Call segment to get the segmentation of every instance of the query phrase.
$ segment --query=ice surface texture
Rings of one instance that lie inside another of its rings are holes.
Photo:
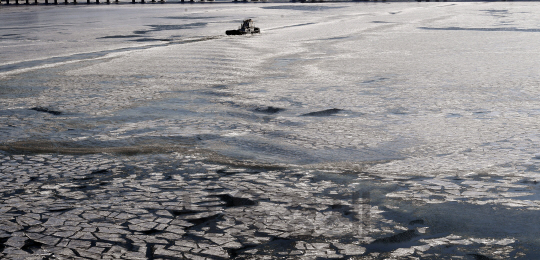
[[[506,239],[515,239],[535,249],[534,226],[524,219],[535,218],[539,205],[538,193],[539,101],[539,61],[537,45],[540,39],[537,6],[531,3],[433,3],[316,3],[312,5],[271,3],[260,5],[196,5],[98,6],[36,9],[8,8],[0,10],[0,47],[0,146],[7,156],[27,153],[94,154],[102,152],[120,156],[181,153],[193,150],[216,163],[265,167],[271,165],[277,170],[292,169],[320,172],[337,185],[379,193],[371,203],[395,217],[380,217],[377,221],[395,220],[405,224],[420,217],[435,234],[449,233],[445,243],[475,244],[474,248],[490,248],[469,253],[496,257],[492,245],[507,247]],[[412,255],[420,244],[409,245],[428,227],[410,228],[393,223],[392,229],[378,230],[372,241],[392,241],[401,233],[412,239],[385,248],[396,255]],[[252,18],[261,29],[261,35],[228,38],[223,33],[246,18]],[[11,232],[5,243],[19,249],[39,248],[45,241],[19,239]],[[324,244],[319,249],[347,250],[372,254],[374,249],[364,244],[361,248]],[[308,250],[304,240],[294,245],[282,234],[271,242],[289,245],[291,250]],[[217,203],[235,202],[232,189],[212,194]],[[232,206],[228,210],[262,206],[260,204]],[[226,222],[227,217],[215,215],[203,216]],[[369,185],[361,180],[362,175],[377,181]],[[474,223],[476,228],[462,229],[463,223]],[[242,247],[233,254],[248,252],[250,248]],[[56,225],[59,220],[51,216],[49,225]],[[519,220],[518,228],[509,224],[512,219]],[[9,208],[17,201],[4,201]],[[154,234],[153,227],[141,231]],[[5,197],[20,196],[6,192]],[[439,240],[426,243],[433,247]]]

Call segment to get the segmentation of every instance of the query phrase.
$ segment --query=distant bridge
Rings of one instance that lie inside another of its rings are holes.
[[[109,4],[113,3],[117,4],[121,2],[118,0],[0,0],[0,5],[8,5],[12,4],[19,5],[31,5],[46,4],[44,5],[52,4],[56,5],[61,4],[75,4],[84,3],[89,4],[93,3],[98,4],[102,3]],[[445,2],[449,1],[450,2],[454,1],[459,2],[477,2],[508,1],[514,1],[512,0],[288,0],[291,2],[416,2]],[[168,2],[181,3],[208,2],[216,2],[214,0],[175,0],[173,1],[167,1]],[[132,0],[130,1],[134,4],[138,2],[143,3],[165,3],[166,0]],[[217,2],[268,2],[266,1],[272,2],[272,0],[233,0],[229,1],[219,0]],[[130,0],[122,0],[123,3]],[[283,0],[278,1],[283,3]]]
[[[117,0],[0,0],[0,5],[8,5],[12,4],[17,5],[31,5],[46,4],[44,5],[52,4],[56,5],[61,4],[77,4],[82,3],[89,4],[93,3],[98,4],[102,3],[109,4],[114,3],[118,4],[121,1]],[[165,3],[165,0],[130,0],[134,4],[138,2],[143,3],[149,2],[150,3]],[[188,3],[199,2],[214,2],[214,0],[177,0],[173,2],[181,3],[188,2]],[[266,1],[264,0],[234,0],[231,2],[249,2],[249,1],[253,2]],[[125,0],[121,2],[123,2],[125,3]]]
[[[98,4],[102,3],[109,4],[113,3],[117,4],[121,2],[118,0],[0,0],[0,5],[8,5],[12,4],[17,5],[31,5],[46,4],[44,5],[52,4],[56,5],[61,4],[77,4],[82,3],[89,4],[93,3]],[[382,2],[386,2],[386,0],[288,0],[291,2],[375,2],[379,1]],[[420,2],[424,1],[427,2],[433,1],[434,2],[445,2],[448,0],[388,0],[388,2],[411,2],[415,1]],[[165,3],[167,0],[130,0],[134,4],[138,2],[143,3]],[[175,0],[171,2],[180,3],[209,2],[214,2],[214,0]],[[232,0],[230,2],[265,2],[268,0]],[[228,1],[219,0],[216,2],[228,2]],[[126,0],[121,1],[125,4]]]

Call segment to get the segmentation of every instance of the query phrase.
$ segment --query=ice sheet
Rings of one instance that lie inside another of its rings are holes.
[[[0,140],[2,146],[21,151],[42,151],[44,144],[58,150],[78,148],[93,151],[114,147],[134,147],[152,144],[175,148],[179,144],[246,161],[371,176],[400,187],[383,195],[386,200],[450,205],[442,210],[452,211],[455,203],[486,207],[483,212],[492,213],[488,208],[495,205],[511,210],[540,210],[537,188],[540,138],[537,122],[540,116],[539,81],[540,20],[535,16],[539,8],[533,3],[441,3],[313,3],[308,5],[292,3],[118,6],[71,6],[64,9],[44,7],[35,12],[29,9],[2,9],[0,31]],[[252,18],[263,33],[238,37],[224,36],[225,30],[236,28],[243,18]],[[525,235],[519,238],[533,242],[532,236]],[[491,233],[499,237],[509,230]],[[508,221],[502,217],[489,224]]]

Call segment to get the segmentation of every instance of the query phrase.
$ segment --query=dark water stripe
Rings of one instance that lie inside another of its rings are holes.
[[[142,46],[143,47],[133,47],[123,48],[112,50],[83,53],[66,56],[49,58],[38,60],[26,61],[0,66],[0,72],[8,72],[13,70],[20,69],[36,67],[51,64],[60,63],[62,62],[73,61],[91,59],[102,57],[108,54],[113,53],[125,52],[127,51],[138,50],[167,45],[163,43],[162,44]]]
[[[30,68],[46,65],[59,63],[71,61],[76,61],[92,59],[103,57],[108,54],[114,53],[118,53],[136,50],[143,50],[152,48],[157,47],[161,47],[166,46],[172,44],[186,44],[188,43],[204,41],[221,38],[221,36],[211,36],[202,38],[185,40],[179,41],[168,41],[163,43],[134,47],[128,47],[111,50],[99,51],[86,53],[82,53],[59,57],[55,57],[43,59],[38,60],[26,61],[5,65],[0,66],[0,73],[7,72],[19,69]],[[157,41],[164,41],[161,39],[154,39]]]
[[[522,29],[514,27],[491,28],[474,28],[454,27],[443,27],[439,28],[435,27],[418,27],[419,29],[430,30],[446,30],[467,31],[491,31],[512,32],[540,32],[540,29],[536,28],[526,29]]]

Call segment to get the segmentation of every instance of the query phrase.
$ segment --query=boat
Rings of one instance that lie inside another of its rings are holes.
[[[249,34],[260,33],[260,29],[258,27],[254,27],[253,24],[253,20],[251,19],[247,19],[243,21],[239,29],[235,30],[227,30],[226,33],[228,35],[240,35]]]

